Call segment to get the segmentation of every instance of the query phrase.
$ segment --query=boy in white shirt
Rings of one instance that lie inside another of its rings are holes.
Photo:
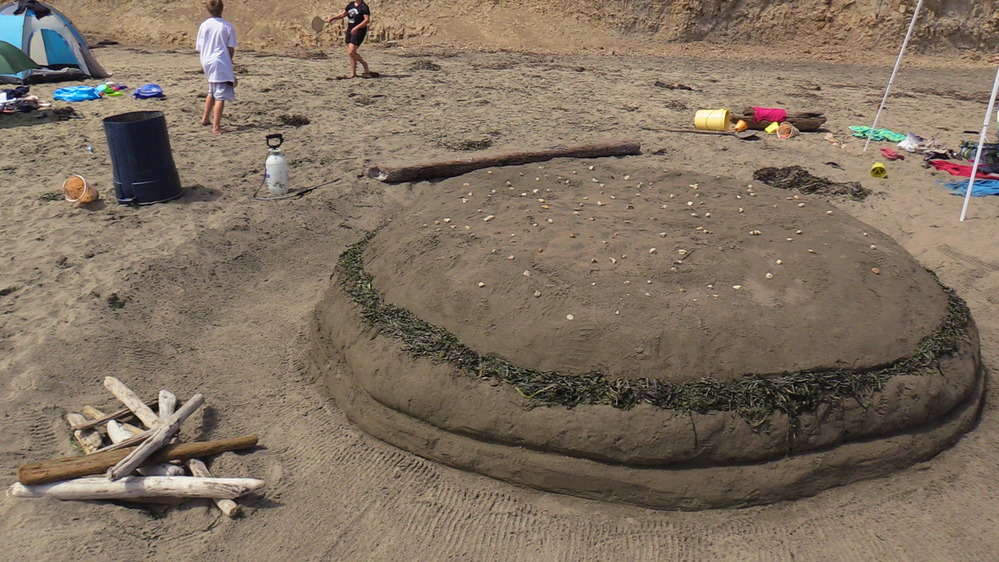
[[[206,0],[205,5],[211,17],[203,22],[199,28],[197,37],[196,48],[200,55],[200,60],[209,84],[202,121],[202,125],[208,125],[211,115],[212,134],[222,134],[221,122],[225,101],[235,101],[235,77],[232,61],[237,43],[235,30],[233,24],[221,18],[224,6],[223,0]]]

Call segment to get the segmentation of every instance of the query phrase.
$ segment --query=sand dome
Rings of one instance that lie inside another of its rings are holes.
[[[420,194],[413,206],[343,254],[326,297],[317,310],[314,351],[335,400],[353,421],[373,435],[422,456],[520,484],[558,492],[664,508],[695,508],[748,505],[809,495],[828,487],[883,474],[938,453],[972,425],[981,399],[982,381],[977,334],[964,303],[889,237],[818,198],[734,179],[650,169],[629,169],[629,160],[558,160],[549,163],[485,170],[416,188]]]

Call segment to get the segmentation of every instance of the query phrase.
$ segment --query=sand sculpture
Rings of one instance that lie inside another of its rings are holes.
[[[561,493],[668,509],[744,506],[811,495],[832,486],[882,475],[936,455],[972,427],[980,407],[983,384],[977,333],[964,303],[887,236],[818,198],[751,182],[662,171],[629,170],[627,161],[568,160],[475,172],[429,185],[412,208],[343,253],[316,319],[313,353],[336,403],[366,432],[418,455],[518,484]]]

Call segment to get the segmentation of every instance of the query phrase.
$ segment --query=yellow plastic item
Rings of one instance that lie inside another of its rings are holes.
[[[740,119],[736,123],[733,127],[734,132],[740,132],[744,131],[748,129],[748,125],[745,121]]]
[[[888,173],[884,164],[880,162],[876,162],[872,165],[871,172],[872,177],[879,178],[886,178]]]
[[[718,131],[728,131],[729,125],[729,110],[725,109],[716,109],[712,110],[699,110],[695,113],[694,122],[695,129]]]
[[[764,129],[766,133],[773,134],[777,132],[779,128],[780,124],[777,122],[773,122]]]

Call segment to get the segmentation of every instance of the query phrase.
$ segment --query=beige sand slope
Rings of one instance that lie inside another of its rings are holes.
[[[261,477],[269,483],[265,496],[248,502],[246,520],[226,521],[206,502],[155,513],[113,505],[0,499],[0,530],[5,554],[16,559],[400,559],[679,559],[988,559],[998,544],[993,529],[999,498],[994,482],[997,426],[990,389],[980,425],[947,452],[896,475],[834,489],[809,499],[759,508],[691,513],[657,512],[531,491],[443,467],[371,439],[351,425],[310,376],[304,359],[310,318],[341,250],[436,187],[433,183],[390,186],[362,177],[367,165],[402,158],[440,158],[457,147],[489,141],[496,148],[540,147],[633,135],[643,141],[643,154],[621,164],[723,174],[750,183],[752,171],[765,165],[799,164],[836,181],[860,181],[877,192],[864,203],[833,201],[834,205],[892,237],[967,301],[978,324],[986,367],[999,363],[997,199],[975,199],[967,223],[956,221],[961,204],[912,158],[890,165],[886,181],[866,175],[875,158],[847,135],[846,126],[870,121],[890,69],[883,66],[579,55],[561,57],[369,47],[368,57],[386,77],[380,80],[334,81],[346,66],[342,59],[300,59],[244,54],[239,99],[228,111],[229,136],[213,137],[197,124],[204,87],[195,54],[184,51],[153,53],[117,47],[96,50],[100,61],[130,86],[157,81],[170,96],[164,101],[109,100],[73,105],[80,119],[3,129],[0,247],[0,469],[11,477],[19,464],[73,452],[60,416],[85,404],[111,405],[99,381],[112,374],[147,396],[166,387],[184,397],[203,391],[210,407],[183,430],[190,438],[259,433],[263,448],[245,455],[224,454],[212,464],[220,475]],[[111,173],[100,118],[150,107],[164,110],[187,195],[174,203],[135,210],[111,201]],[[993,67],[951,68],[916,61],[901,78],[883,125],[956,143],[961,130],[981,124],[984,103],[970,100],[988,90]],[[827,112],[830,132],[847,144],[832,145],[820,135],[751,144],[727,138],[660,133],[640,127],[687,126],[695,109],[754,104]],[[338,180],[300,200],[263,204],[249,199],[261,180],[265,133],[283,131],[296,187]],[[52,197],[69,173],[80,173],[100,187],[104,202],[80,210]],[[299,114],[312,122],[299,128],[282,125],[282,117]],[[656,88],[655,82],[690,84],[696,93]],[[54,85],[32,88],[48,98]],[[314,77],[290,82],[288,72]]]

